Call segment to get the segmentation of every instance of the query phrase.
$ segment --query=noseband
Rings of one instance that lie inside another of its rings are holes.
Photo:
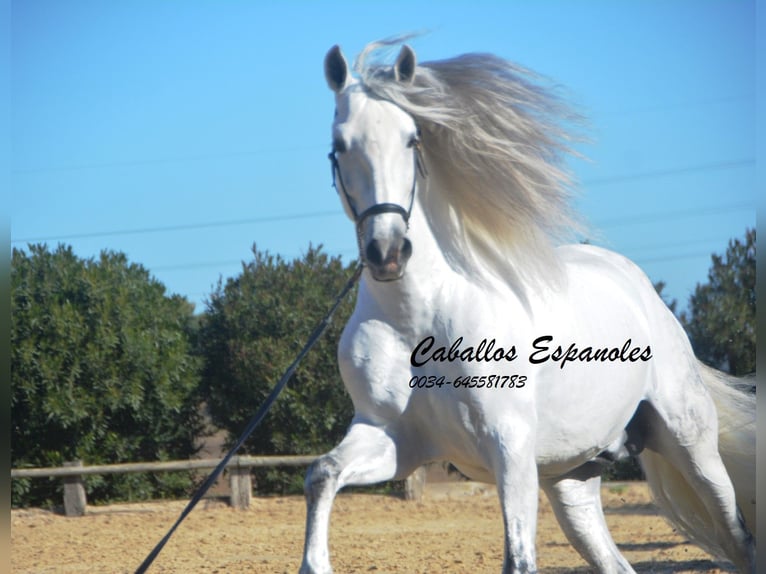
[[[390,202],[375,204],[358,214],[354,203],[348,192],[344,183],[336,151],[330,152],[328,156],[331,161],[333,185],[337,191],[342,192],[355,220],[359,245],[361,254],[361,228],[364,221],[369,217],[386,213],[396,213],[401,215],[408,227],[414,202],[417,185],[418,173],[424,178],[428,175],[423,158],[419,140],[415,140],[412,144],[413,150],[413,159],[415,167],[415,173],[410,193],[410,199],[408,208]]]

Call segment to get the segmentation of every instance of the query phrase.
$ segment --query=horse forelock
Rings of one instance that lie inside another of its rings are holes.
[[[510,281],[556,281],[559,277],[558,264],[552,247],[563,239],[572,237],[581,227],[571,207],[572,182],[564,166],[566,156],[573,153],[571,146],[576,139],[566,127],[580,123],[580,118],[551,89],[544,86],[542,78],[514,64],[489,54],[467,54],[449,59],[424,63],[417,66],[414,83],[396,82],[390,67],[367,63],[369,55],[381,46],[390,45],[385,42],[369,45],[357,60],[356,69],[365,88],[374,96],[394,103],[412,116],[421,131],[423,151],[429,170],[429,183],[422,192],[420,200],[448,260],[462,271],[472,274],[485,271]]]

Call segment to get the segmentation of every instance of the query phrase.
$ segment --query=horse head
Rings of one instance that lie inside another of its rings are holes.
[[[348,64],[339,47],[335,46],[327,53],[324,64],[325,76],[330,89],[335,93],[336,108],[332,131],[332,151],[330,155],[335,185],[347,214],[355,222],[360,256],[376,281],[395,281],[403,276],[406,265],[412,254],[412,243],[408,237],[409,221],[415,200],[420,164],[419,149],[420,143],[418,129],[414,119],[397,105],[373,95],[359,81],[352,77]],[[394,82],[413,83],[416,63],[414,52],[405,45],[393,66],[384,71]]]

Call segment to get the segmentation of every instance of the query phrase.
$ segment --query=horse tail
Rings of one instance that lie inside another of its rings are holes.
[[[755,539],[756,533],[756,495],[755,466],[756,436],[756,406],[755,395],[752,391],[753,381],[732,377],[699,363],[701,377],[716,406],[719,426],[719,453],[734,486],[737,503],[742,519]],[[701,499],[682,474],[671,462],[647,448],[640,455],[641,464],[655,500],[673,524],[712,554],[718,556],[724,556],[715,533],[716,529]]]
[[[726,374],[699,363],[701,377],[717,408],[719,428],[719,453],[734,485],[737,503],[747,526],[754,537],[756,536],[756,396],[754,390],[755,381],[753,376],[738,378]]]

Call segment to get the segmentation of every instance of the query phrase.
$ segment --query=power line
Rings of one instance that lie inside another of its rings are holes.
[[[756,162],[754,158],[744,158],[727,161],[713,162],[683,167],[660,170],[654,170],[633,174],[629,174],[599,178],[595,178],[583,181],[583,185],[588,186],[594,186],[665,177],[685,174],[690,173],[714,171],[729,169],[748,166],[754,166]]]
[[[183,264],[165,265],[146,267],[153,272],[165,272],[184,271],[204,268],[217,267],[221,267],[233,265],[237,265],[248,262],[240,258],[239,260],[227,260],[200,262],[195,262]],[[328,252],[331,256],[348,255],[352,254],[357,255],[357,249],[343,249]],[[287,261],[303,257],[304,253],[299,255],[281,255],[282,258]]]
[[[621,247],[622,253],[646,250],[652,251],[653,250],[673,248],[693,245],[697,246],[714,242],[719,244],[723,241],[728,243],[729,238],[723,239],[720,236],[697,239],[688,239],[680,241],[655,243],[647,243],[635,245],[630,245]]]
[[[21,175],[51,172],[60,172],[135,166],[226,159],[241,157],[249,157],[272,153],[287,153],[318,150],[328,148],[326,144],[314,144],[310,145],[255,149],[247,151],[208,153],[172,157],[148,158],[106,162],[99,162],[69,165],[28,167],[10,170],[12,175]],[[749,94],[733,94],[717,97],[700,99],[695,101],[663,103],[642,108],[628,109],[612,113],[606,112],[603,117],[625,116],[678,109],[688,109],[692,107],[716,105],[752,99],[755,95]]]
[[[193,263],[180,265],[162,266],[151,268],[149,270],[153,273],[160,271],[168,272],[189,270],[197,268],[208,267],[221,267],[225,265],[238,264],[244,262],[240,260],[224,260],[226,261],[214,262]],[[654,263],[669,262],[695,258],[710,255],[709,251],[704,252],[700,251],[645,259],[640,258],[632,259],[638,265],[645,265]],[[191,300],[209,297],[212,292],[212,286],[211,291],[186,293],[184,296]],[[349,253],[355,250],[341,250],[335,254]]]
[[[251,151],[211,153],[183,156],[160,158],[152,158],[118,161],[56,166],[34,167],[15,169],[10,172],[14,175],[24,175],[42,173],[49,173],[86,170],[130,167],[176,163],[193,162],[236,158],[278,153],[286,154],[304,151],[312,151],[322,149],[326,150],[329,146],[310,145],[305,146],[295,146],[280,148],[265,148]]]
[[[92,232],[54,236],[46,236],[12,239],[10,243],[19,243],[90,238],[123,235],[131,235],[194,230],[200,229],[285,221],[337,216],[342,215],[342,211],[336,210],[322,211],[244,219],[179,225]],[[751,202],[741,202],[733,204],[675,211],[671,212],[660,212],[610,219],[595,223],[599,227],[607,227],[619,225],[627,225],[655,221],[699,216],[755,208]]]
[[[243,260],[240,259],[236,260],[231,260],[213,261],[193,263],[158,266],[151,268],[152,272],[164,271],[163,272],[181,271],[206,268],[218,268],[226,266],[237,265],[243,263]]]
[[[332,210],[274,216],[267,216],[256,218],[167,226],[91,232],[65,235],[31,237],[12,239],[10,243],[20,243],[90,238],[123,235],[130,235],[195,230],[209,228],[244,225],[337,216],[343,214],[338,210]],[[599,227],[606,227],[642,223],[653,221],[682,218],[748,209],[754,209],[752,202],[740,202],[733,204],[667,212],[659,212],[606,220],[595,223]]]
[[[679,109],[686,110],[697,107],[706,107],[722,105],[745,101],[754,102],[755,94],[741,93],[700,99],[694,101],[676,102],[668,102],[661,104],[652,104],[642,107],[638,107],[611,112],[606,110],[598,116],[602,118],[627,117],[660,112],[666,112]]]
[[[224,260],[172,265],[156,266],[152,267],[146,266],[153,272],[167,272],[184,271],[204,268],[229,266],[242,263],[247,261],[241,260]],[[706,251],[700,251],[683,253],[679,254],[646,258],[639,257],[629,258],[635,263],[640,265],[652,263],[681,260],[704,256],[713,254],[710,250]],[[356,254],[356,250],[345,249],[331,252],[331,255],[341,255]],[[690,241],[670,244],[667,247],[680,246],[697,242]],[[299,257],[297,254],[292,256],[283,256],[285,260],[289,260]],[[619,251],[624,254],[626,250]]]
[[[338,210],[322,211],[305,213],[274,216],[267,216],[256,218],[243,219],[168,226],[139,228],[107,231],[103,231],[73,234],[57,236],[31,237],[11,240],[12,243],[77,239],[123,235],[130,235],[195,230],[207,228],[223,227],[254,224],[337,216],[343,214]]]
[[[656,257],[645,259],[638,259],[632,260],[639,265],[643,265],[653,263],[676,261],[686,259],[696,258],[704,256],[711,256],[710,251],[700,251],[696,252],[686,253],[681,254]]]
[[[245,219],[154,227],[128,229],[70,234],[57,236],[46,236],[12,239],[11,243],[76,239],[182,231],[231,226],[316,218],[340,215],[341,210],[333,210]],[[672,169],[651,171],[641,173],[588,180],[582,183],[589,186],[665,177],[689,173],[711,171],[736,168],[755,164],[755,159],[745,159],[703,164]],[[752,203],[748,202],[700,209],[639,215],[607,220],[597,224],[601,227],[630,224],[655,220],[670,219],[745,209],[754,209]]]
[[[655,221],[669,220],[730,212],[744,210],[755,210],[755,205],[749,201],[747,202],[741,202],[725,205],[704,207],[693,209],[659,212],[623,217],[609,219],[596,224],[600,227],[608,227],[645,223]]]

